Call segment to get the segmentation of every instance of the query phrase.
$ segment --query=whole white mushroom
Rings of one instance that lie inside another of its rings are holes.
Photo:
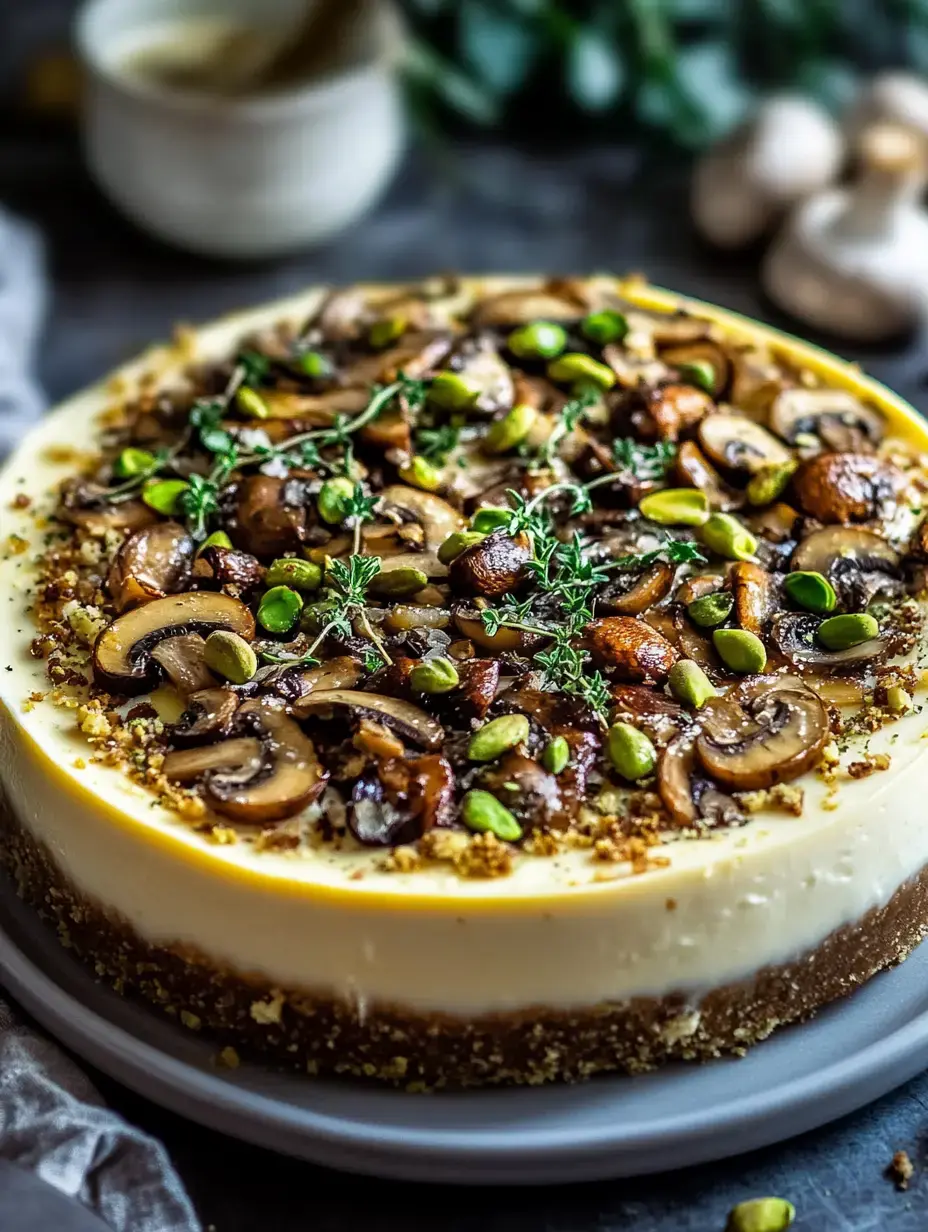
[[[832,183],[844,162],[845,145],[841,130],[828,113],[812,101],[796,95],[780,95],[769,98],[752,117],[701,159],[696,168],[691,193],[691,213],[700,235],[716,246],[732,250],[751,244],[798,201]]]
[[[856,142],[864,129],[878,123],[891,123],[911,129],[928,140],[928,81],[911,73],[896,71],[880,74],[873,78],[861,93],[848,112],[844,126],[849,142]]]

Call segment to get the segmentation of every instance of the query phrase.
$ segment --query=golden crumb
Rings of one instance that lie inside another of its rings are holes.
[[[861,779],[869,776],[876,772],[888,770],[891,765],[891,757],[888,753],[872,754],[867,753],[864,758],[850,763],[847,768],[849,776],[854,779]]]
[[[92,738],[101,739],[111,734],[112,728],[110,722],[100,709],[98,703],[90,703],[78,706],[77,711],[78,726],[84,734]]]
[[[466,846],[454,860],[454,866],[461,876],[473,878],[493,878],[508,875],[512,869],[512,852],[509,846],[498,839],[490,832],[472,836]]]
[[[914,1174],[915,1168],[906,1150],[898,1150],[894,1154],[890,1163],[886,1170],[887,1175],[894,1183],[898,1190],[904,1191],[908,1188],[909,1182]]]
[[[270,999],[263,1001],[256,1001],[251,1004],[249,1011],[251,1018],[260,1025],[272,1025],[280,1023],[285,1002],[284,994],[279,990],[275,990]]]
[[[181,1023],[190,1030],[195,1031],[200,1031],[202,1024],[201,1019],[195,1014],[187,1010],[181,1010],[179,1015]]]
[[[770,788],[740,793],[737,798],[739,803],[749,815],[768,809],[778,809],[796,816],[802,816],[804,801],[804,792],[802,788],[789,784],[778,784]]]
[[[76,757],[72,763],[74,768],[81,770],[86,769],[87,765],[86,760],[82,757]]]
[[[216,845],[230,845],[235,844],[238,840],[238,835],[236,830],[232,827],[220,825],[211,825],[205,832],[205,836],[208,841]]]
[[[227,1046],[218,1053],[216,1059],[216,1063],[221,1067],[234,1070],[240,1066],[241,1062],[240,1057],[235,1048],[231,1046]]]
[[[390,850],[383,863],[383,870],[391,872],[409,873],[420,870],[423,866],[423,861],[421,855],[414,847],[407,845],[402,845]]]
[[[14,555],[22,555],[29,549],[29,541],[23,537],[14,533],[7,536],[6,543],[8,550]]]

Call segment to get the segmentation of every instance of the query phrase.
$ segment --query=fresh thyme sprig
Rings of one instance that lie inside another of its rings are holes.
[[[416,453],[431,462],[438,464],[444,463],[449,455],[458,445],[461,434],[460,428],[454,425],[447,424],[434,428],[422,428],[416,431],[415,443]]]
[[[586,389],[582,394],[566,403],[560,412],[557,420],[550,434],[539,450],[535,469],[550,468],[562,442],[578,425],[588,410],[596,401],[596,394]]]
[[[658,548],[645,553],[632,554],[617,558],[604,567],[609,569],[634,570],[643,570],[660,559],[672,564],[677,564],[689,562],[705,563],[706,559],[694,542],[669,539]]]
[[[676,454],[676,445],[669,441],[659,441],[652,445],[643,444],[629,437],[615,439],[613,443],[613,458],[619,467],[631,473],[634,478],[644,481],[658,480],[664,478],[674,461]]]

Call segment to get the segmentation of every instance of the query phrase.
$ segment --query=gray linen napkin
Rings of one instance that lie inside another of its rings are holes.
[[[116,1232],[200,1232],[200,1224],[163,1147],[106,1108],[90,1081],[53,1043],[20,1022],[0,994],[0,1163],[13,1164],[86,1206]],[[29,373],[45,303],[42,246],[32,229],[0,211],[0,458],[41,414],[44,402]],[[23,1232],[23,1227],[2,1222],[3,1232]],[[52,1232],[47,1222],[33,1224],[36,1232]]]

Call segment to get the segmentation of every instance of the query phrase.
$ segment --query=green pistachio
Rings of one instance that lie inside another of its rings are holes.
[[[306,375],[316,380],[330,376],[334,370],[330,360],[319,351],[302,351],[296,359],[296,366]]]
[[[794,1206],[788,1200],[772,1197],[768,1197],[749,1200],[739,1204],[730,1212],[725,1232],[785,1232],[793,1223],[796,1214]]]
[[[711,628],[723,624],[730,614],[734,603],[734,597],[731,592],[719,591],[700,597],[689,604],[686,609],[689,617],[697,626],[704,628]]]
[[[639,510],[643,516],[662,525],[681,525],[700,526],[706,522],[709,516],[709,503],[705,493],[696,488],[681,488],[677,489],[665,489],[648,494],[639,502]]]
[[[624,340],[629,328],[627,318],[621,313],[611,309],[604,309],[593,313],[585,317],[580,326],[581,332],[592,341],[600,345],[605,345]]]
[[[266,591],[260,601],[257,613],[258,623],[269,632],[281,634],[289,632],[298,620],[303,607],[303,599],[299,593],[287,586],[279,585]]]
[[[405,333],[408,326],[408,319],[401,315],[392,315],[380,319],[371,326],[368,333],[368,340],[371,346],[376,349],[383,349],[400,338]]]
[[[887,707],[892,713],[901,714],[912,708],[913,704],[913,699],[906,689],[899,685],[892,685],[886,688],[886,701]]]
[[[470,523],[471,529],[485,534],[489,534],[496,530],[508,527],[512,517],[512,510],[507,508],[493,507],[484,507],[476,511],[472,517]]]
[[[458,411],[467,410],[475,403],[481,391],[478,385],[461,373],[445,370],[435,375],[429,387],[428,396],[430,402],[447,410]]]
[[[784,588],[788,597],[799,607],[814,613],[826,613],[834,610],[837,602],[836,594],[830,582],[820,573],[812,571],[796,571],[788,574],[784,582]]]
[[[268,567],[265,579],[266,584],[271,587],[281,585],[300,591],[315,591],[321,586],[323,578],[323,570],[318,564],[297,558],[278,558]]]
[[[368,587],[369,593],[386,598],[404,598],[416,593],[428,584],[428,574],[414,567],[402,567],[382,571],[373,578]]]
[[[542,764],[551,774],[558,775],[565,769],[570,760],[570,746],[565,736],[557,736],[546,747],[542,755]]]
[[[749,631],[738,629],[716,629],[713,634],[713,643],[719,655],[730,670],[741,674],[758,673],[764,670],[767,660],[766,650],[761,639]]]
[[[114,473],[118,478],[127,479],[142,474],[148,473],[156,464],[157,460],[153,454],[146,450],[131,447],[122,450],[116,459],[113,468]]]
[[[668,682],[670,690],[674,697],[682,703],[698,710],[702,708],[710,698],[716,696],[716,690],[699,664],[692,660],[683,659],[674,664],[669,675]]]
[[[226,549],[233,549],[232,541],[226,532],[220,530],[212,533],[205,539],[198,549],[197,553],[198,557],[206,548],[215,546]]]
[[[750,478],[745,491],[749,503],[754,506],[761,506],[773,503],[781,497],[798,467],[798,462],[791,460],[784,463],[768,465],[760,469]]]
[[[516,842],[522,837],[522,830],[514,815],[493,795],[486,791],[475,789],[466,793],[461,802],[461,817],[468,828],[477,832],[490,832],[503,841]]]
[[[828,650],[837,651],[848,649],[879,636],[879,626],[877,620],[869,613],[849,613],[834,616],[824,620],[817,630],[818,639]]]
[[[510,714],[501,716],[488,722],[472,736],[467,749],[467,755],[470,760],[484,762],[495,760],[503,753],[528,739],[529,731],[529,721],[525,715],[517,714]]]
[[[503,418],[492,423],[483,438],[482,445],[484,451],[493,454],[502,454],[514,448],[522,442],[528,434],[536,420],[538,413],[534,407],[526,403],[515,405]]]
[[[263,398],[251,387],[243,385],[236,391],[235,398],[236,407],[243,414],[251,418],[264,419],[269,416],[269,409]]]
[[[651,773],[656,763],[657,757],[656,749],[650,739],[642,732],[627,722],[617,722],[610,727],[606,737],[607,753],[612,766],[622,777],[629,781],[636,781]]]
[[[437,555],[441,563],[447,565],[469,548],[482,541],[487,536],[479,531],[459,531],[451,534],[443,541],[438,550]]]
[[[348,503],[354,495],[355,484],[345,476],[327,479],[323,484],[317,496],[317,509],[322,520],[333,525],[342,523],[347,515]]]
[[[700,534],[702,541],[710,550],[727,559],[736,560],[752,560],[758,548],[758,541],[736,517],[726,513],[713,513],[701,527]]]
[[[234,684],[243,684],[252,679],[257,670],[257,658],[250,644],[234,632],[223,630],[215,630],[206,637],[204,649],[204,659],[207,667],[222,678]]]
[[[151,482],[142,489],[142,500],[151,508],[167,516],[174,516],[182,511],[182,498],[189,489],[189,484],[178,479]]]
[[[335,602],[331,600],[323,600],[305,606],[301,616],[300,627],[303,631],[316,634],[320,633],[336,608]]]
[[[565,329],[561,325],[546,321],[537,321],[522,326],[509,334],[507,341],[508,349],[517,357],[523,359],[552,359],[561,354],[566,344],[567,336]]]
[[[447,693],[456,688],[460,681],[459,674],[453,662],[443,656],[425,660],[412,669],[409,676],[409,683],[413,691],[430,695]]]
[[[398,469],[399,477],[405,482],[426,492],[435,492],[442,486],[443,478],[440,470],[424,457],[416,455]]]
[[[714,393],[716,378],[716,372],[713,364],[705,360],[697,360],[681,364],[677,367],[678,374],[682,380],[704,390],[709,393]]]
[[[599,390],[609,389],[615,384],[616,376],[611,368],[582,352],[570,352],[550,362],[547,367],[547,375],[553,381],[560,383],[586,383],[594,386]]]

